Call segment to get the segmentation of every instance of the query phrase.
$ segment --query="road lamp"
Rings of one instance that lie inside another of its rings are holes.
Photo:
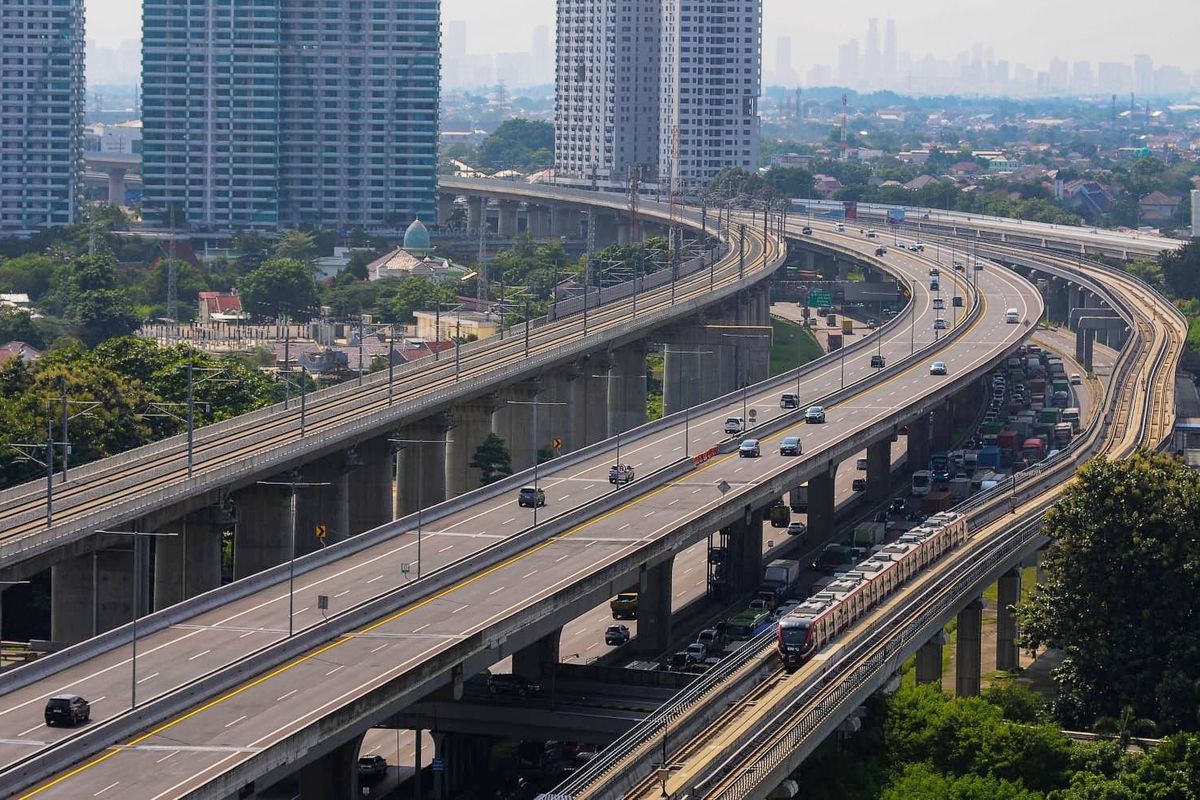
[[[423,471],[422,466],[423,458],[419,458],[416,470],[417,474],[417,560],[417,578],[421,578],[421,566],[422,560],[421,556],[423,504]],[[421,445],[425,444],[446,445],[446,439],[430,440],[407,439],[397,438],[388,438],[389,443],[401,449],[406,445]]]
[[[289,516],[290,524],[289,547],[288,628],[288,637],[293,636],[294,582],[295,573],[294,564],[296,555],[297,517],[297,491],[303,488],[322,487],[331,485],[327,482],[302,482],[294,480],[291,481],[259,481],[257,485],[285,487],[289,489]]]
[[[538,492],[539,463],[540,448],[535,445],[538,440],[538,406],[566,406],[567,402],[528,400],[530,401],[512,400],[506,400],[507,404],[533,406],[533,436],[535,443],[533,474],[534,497],[533,504],[533,526],[537,526]]]
[[[136,688],[137,684],[136,673],[137,645],[137,621],[140,609],[141,561],[140,555],[142,549],[139,541],[140,537],[169,537],[177,535],[172,532],[163,533],[139,531],[121,531],[97,530],[96,534],[133,536],[132,547],[133,566],[132,573],[132,604],[131,637],[132,650],[131,667],[131,708],[137,708]],[[93,596],[93,604],[99,599]]]
[[[690,411],[691,405],[683,401],[683,396],[682,387],[684,370],[681,368],[677,370],[678,374],[677,389],[683,409],[685,413],[685,429],[684,433],[685,441],[685,457],[690,456]],[[714,351],[684,350],[671,350],[672,355],[693,355],[697,356],[710,355]]]

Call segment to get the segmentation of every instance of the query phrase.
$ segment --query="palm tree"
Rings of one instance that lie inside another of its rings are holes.
[[[1117,718],[1105,716],[1097,717],[1092,726],[1092,732],[1114,738],[1122,750],[1126,750],[1134,737],[1154,737],[1157,733],[1157,726],[1152,720],[1144,718],[1138,718],[1134,709],[1131,705],[1124,705],[1120,714]]]

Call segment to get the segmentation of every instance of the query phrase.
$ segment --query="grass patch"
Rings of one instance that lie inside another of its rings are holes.
[[[772,377],[794,369],[799,365],[813,360],[824,354],[820,344],[809,329],[776,317],[771,317],[773,332],[772,348],[770,355],[770,373]]]

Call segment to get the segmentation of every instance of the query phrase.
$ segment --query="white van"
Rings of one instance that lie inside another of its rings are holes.
[[[1005,322],[1011,324],[1015,324],[1020,322],[1020,315],[1018,310],[1014,308],[1008,308],[1005,313]]]

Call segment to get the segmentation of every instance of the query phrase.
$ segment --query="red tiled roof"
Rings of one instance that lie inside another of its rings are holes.
[[[205,291],[199,293],[199,298],[207,307],[210,314],[231,313],[240,313],[242,309],[241,297],[235,294],[228,294],[217,292]]]

